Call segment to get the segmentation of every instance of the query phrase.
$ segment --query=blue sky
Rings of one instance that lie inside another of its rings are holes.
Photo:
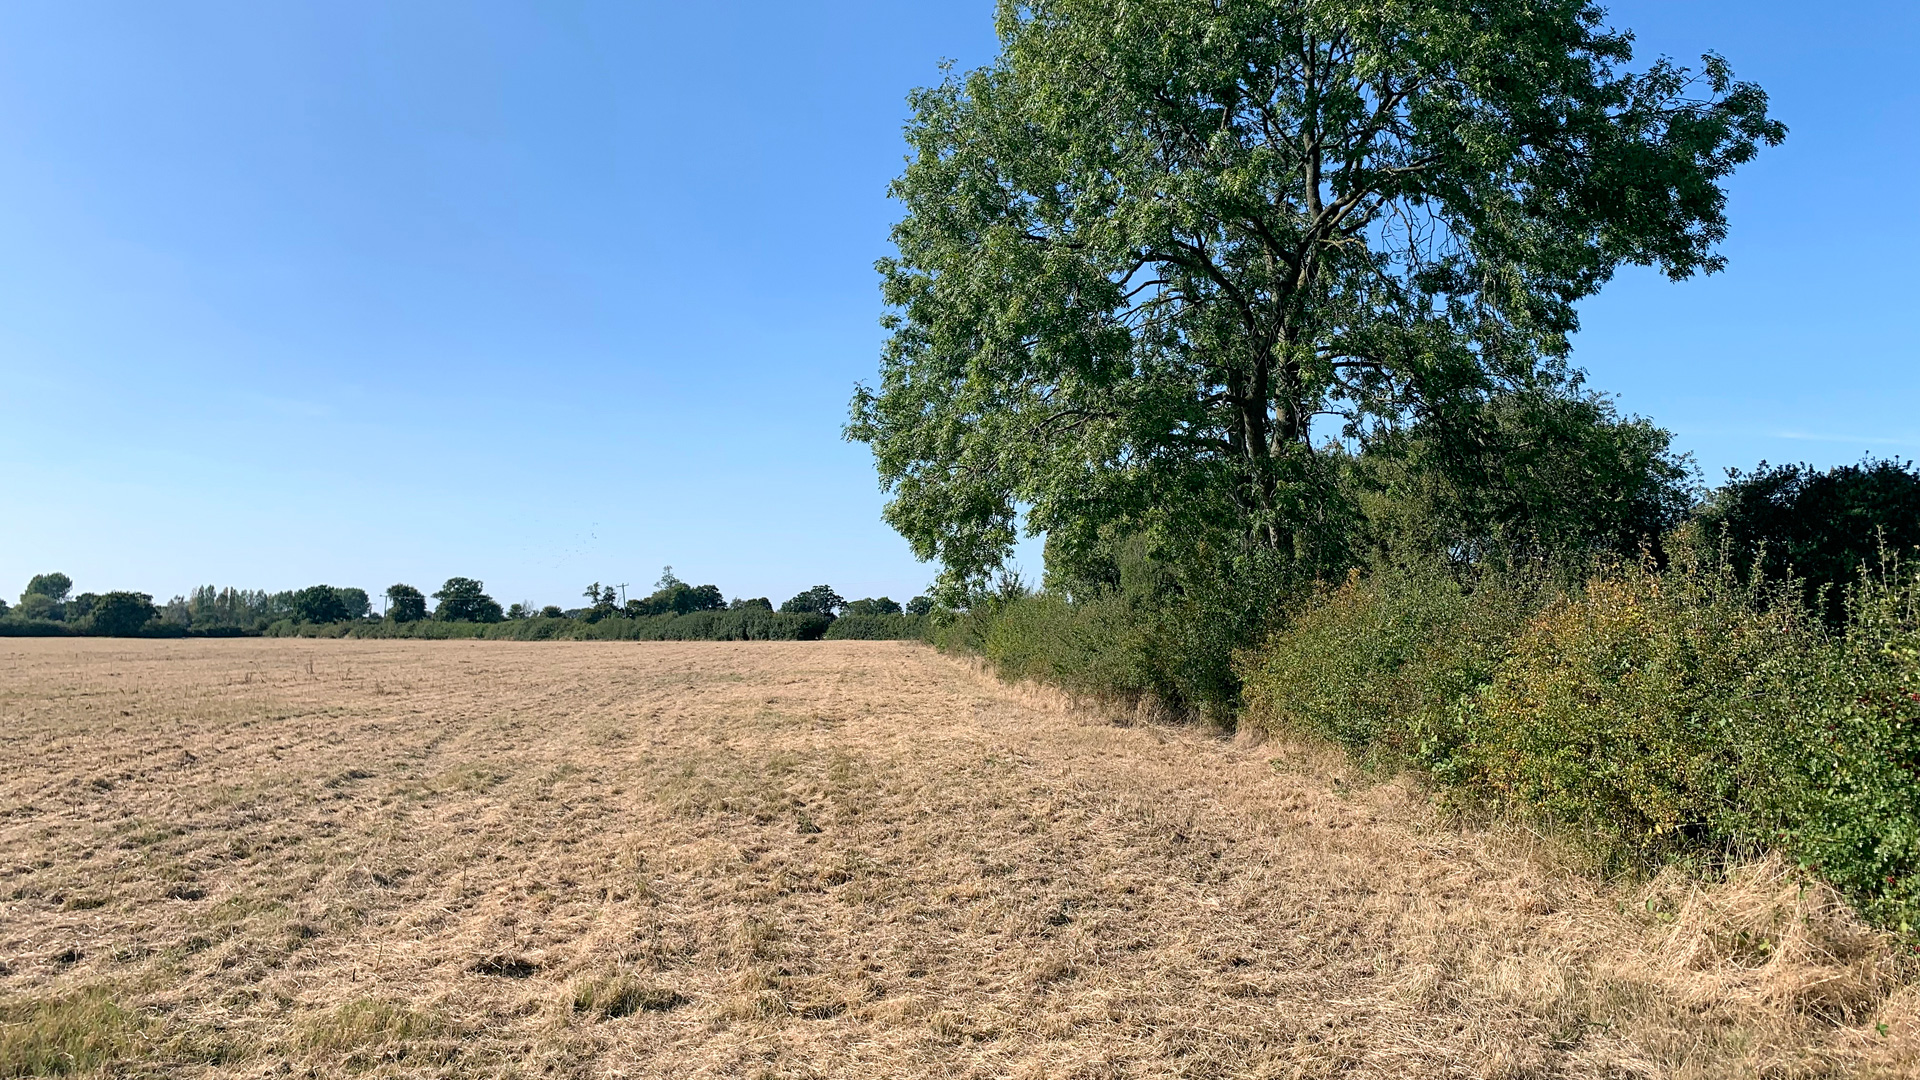
[[[905,92],[936,77],[939,59],[984,63],[993,50],[988,0],[842,3],[118,3],[14,0],[0,8],[0,595],[11,596],[32,572],[63,569],[84,589],[135,588],[165,597],[204,582],[252,587],[432,585],[453,574],[483,578],[501,601],[569,602],[589,581],[651,583],[663,564],[736,595],[784,596],[823,581],[847,595],[913,595],[932,575],[878,519],[882,503],[865,450],[838,437],[852,383],[873,374],[881,335],[875,273],[895,211],[884,190],[901,165]],[[1920,16],[1910,4],[1637,0],[1611,5],[1648,56],[1717,50],[1767,88],[1793,135],[1735,178],[1728,272],[1683,286],[1631,271],[1587,307],[1576,360],[1626,407],[1671,427],[1710,476],[1763,459],[1840,463],[1871,453],[1920,456],[1920,367],[1908,325],[1919,231]]]

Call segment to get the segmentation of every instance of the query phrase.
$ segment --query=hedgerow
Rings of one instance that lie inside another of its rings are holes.
[[[1722,562],[1683,561],[1667,568],[1625,565],[1574,587],[1502,580],[1461,583],[1443,571],[1385,572],[1348,581],[1243,659],[1249,726],[1324,736],[1375,762],[1420,767],[1449,793],[1567,828],[1611,856],[1644,864],[1778,849],[1836,885],[1873,919],[1909,930],[1920,925],[1920,582],[1888,564],[1850,589],[1844,626],[1829,628],[1795,583],[1739,583]]]

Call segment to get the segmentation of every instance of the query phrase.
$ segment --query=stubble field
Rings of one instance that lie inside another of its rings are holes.
[[[1672,874],[1649,883],[1599,881],[1552,843],[1434,820],[1427,797],[1403,781],[1371,782],[1325,751],[1103,719],[908,643],[0,642],[0,1076],[953,1077],[1656,1077],[1915,1075],[1920,1011],[1900,950],[1775,864],[1759,863],[1705,889]]]

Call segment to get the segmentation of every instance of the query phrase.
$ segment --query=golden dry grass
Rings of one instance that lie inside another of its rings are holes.
[[[1443,825],[1406,783],[1369,783],[1327,752],[1149,725],[1117,726],[904,643],[0,642],[0,1076],[60,1071],[118,1076],[1041,1077],[1656,1077],[1919,1075],[1920,1008],[1889,943],[1774,863],[1705,889],[1674,876],[1640,885],[1599,882],[1524,836]]]

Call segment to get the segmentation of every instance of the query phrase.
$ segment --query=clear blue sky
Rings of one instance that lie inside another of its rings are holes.
[[[874,372],[880,337],[874,260],[885,252],[907,89],[933,80],[943,56],[974,66],[993,54],[989,0],[818,3],[168,3],[11,0],[0,12],[0,592],[11,599],[32,572],[63,569],[84,589],[135,588],[165,597],[204,582],[252,587],[432,585],[455,573],[484,579],[500,600],[569,603],[589,581],[651,583],[662,564],[735,595],[784,596],[823,581],[847,595],[913,595],[932,575],[878,519],[882,503],[865,450],[838,437],[852,383]],[[1728,272],[1680,286],[1630,272],[1589,305],[1576,359],[1628,408],[1670,426],[1710,476],[1763,459],[1842,463],[1869,453],[1920,456],[1920,367],[1910,326],[1920,237],[1920,15],[1911,3],[1747,0],[1622,0],[1613,19],[1639,31],[1644,56],[1718,50],[1768,89],[1793,135],[1735,179]]]

